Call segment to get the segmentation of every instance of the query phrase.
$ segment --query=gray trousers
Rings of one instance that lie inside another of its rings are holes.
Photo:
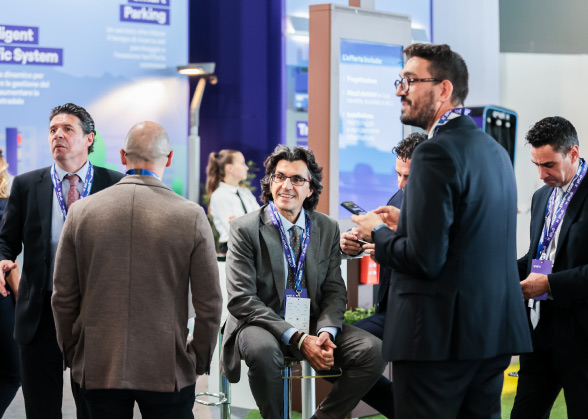
[[[335,341],[335,367],[341,368],[342,376],[338,378],[331,391],[320,404],[315,414],[318,419],[326,418],[337,419],[342,418],[353,409],[381,375],[385,367],[385,363],[381,355],[381,340],[363,330],[344,324]],[[257,326],[246,326],[240,331],[237,342],[241,355],[249,368],[249,382],[252,393],[263,418],[277,419],[282,418],[282,405],[283,401],[281,367],[283,367],[285,346],[268,331]]]

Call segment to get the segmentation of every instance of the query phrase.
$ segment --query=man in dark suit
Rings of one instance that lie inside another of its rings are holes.
[[[529,322],[534,350],[531,354],[521,355],[518,387],[511,418],[547,418],[555,400],[563,387],[569,418],[585,418],[588,411],[588,204],[588,182],[584,179],[588,168],[586,162],[579,157],[579,144],[576,130],[568,120],[560,117],[547,117],[536,123],[527,134],[526,140],[531,146],[531,156],[545,185],[534,193],[532,204],[530,234],[530,245],[528,253],[518,261],[523,297],[528,300]]]
[[[120,173],[91,165],[87,156],[93,149],[95,131],[93,119],[83,107],[68,103],[51,111],[48,141],[55,165],[23,174],[14,178],[10,196],[0,230],[0,293],[5,294],[4,273],[15,267],[14,261],[24,247],[24,256],[21,279],[16,303],[15,338],[19,344],[21,364],[21,378],[27,418],[61,418],[63,383],[63,359],[57,343],[51,304],[55,253],[69,205],[78,199],[99,191],[115,183],[124,176]],[[72,388],[76,397],[77,385],[72,381]]]
[[[387,206],[392,206],[400,209],[403,199],[404,189],[408,181],[412,156],[414,150],[421,142],[427,140],[427,135],[420,133],[413,133],[404,139],[392,150],[397,155],[395,168],[398,179],[398,191],[387,201]],[[388,292],[391,270],[389,266],[381,266],[380,271],[378,292],[376,302],[375,314],[355,323],[355,326],[383,339],[384,326]],[[389,418],[394,417],[393,388],[392,383],[386,376],[382,375],[362,400],[384,415]],[[374,250],[375,246],[371,243],[361,246],[357,239],[359,238],[356,229],[342,233],[340,242],[341,250],[345,255],[358,256],[363,251],[374,259]]]
[[[413,154],[411,171],[399,219],[393,219],[393,213],[384,210],[353,217],[363,238],[374,238],[376,260],[392,269],[383,345],[384,358],[393,361],[393,383],[396,418],[473,418],[499,418],[503,372],[510,362],[511,354],[531,351],[531,345],[516,268],[516,189],[513,169],[506,151],[493,139],[476,126],[463,105],[468,89],[466,63],[446,45],[413,44],[404,50],[408,60],[396,84],[402,104],[401,122],[426,129],[430,139],[419,146]],[[386,226],[398,223],[396,232]]]
[[[339,231],[337,222],[323,214],[314,211],[321,191],[322,168],[316,163],[313,153],[308,149],[280,146],[265,160],[266,174],[262,181],[262,198],[267,205],[232,222],[228,248],[226,268],[229,314],[224,333],[222,358],[224,373],[232,383],[240,380],[240,358],[244,359],[249,368],[249,385],[263,418],[281,418],[283,401],[281,369],[285,355],[307,360],[317,372],[325,372],[335,366],[341,368],[342,374],[314,414],[313,418],[342,418],[355,407],[361,398],[380,376],[385,365],[381,356],[381,341],[368,333],[343,323],[343,315],[346,308],[346,289],[340,272]]]

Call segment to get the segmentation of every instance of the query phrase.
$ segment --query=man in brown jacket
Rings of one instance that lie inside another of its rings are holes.
[[[200,206],[177,195],[160,181],[165,167],[169,167],[173,156],[166,131],[154,122],[141,122],[131,129],[121,150],[121,160],[128,170],[125,178],[108,190],[77,202],[70,208],[57,251],[52,302],[59,345],[76,381],[81,384],[81,396],[88,418],[132,418],[135,400],[145,418],[192,418],[196,376],[208,372],[218,333],[222,301],[212,232],[203,210]],[[195,339],[187,344],[188,300],[189,285],[196,315],[194,330]]]

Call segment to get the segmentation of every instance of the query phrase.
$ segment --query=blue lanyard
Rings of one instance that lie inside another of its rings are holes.
[[[155,173],[149,170],[145,169],[131,169],[126,172],[127,175],[145,175],[154,177],[158,179],[159,180],[161,180],[159,176]]]
[[[52,181],[58,202],[64,218],[65,219],[68,213],[67,209],[63,195],[62,186],[62,181],[60,181],[55,168],[55,162],[51,169],[51,175]],[[93,183],[94,171],[93,165],[88,161],[88,169],[85,177],[83,190],[80,199],[84,198],[90,194],[91,188]]]
[[[471,111],[471,109],[467,108],[455,108],[448,111],[442,115],[435,127],[432,135],[436,135],[439,128],[446,124],[450,120],[450,116],[454,114],[457,114],[462,116],[465,115],[470,115]]]
[[[296,262],[294,253],[286,237],[285,231],[273,202],[270,201],[268,212],[273,223],[280,233],[282,244],[289,268],[296,278],[296,290],[299,296],[302,289],[302,280],[304,267],[304,263],[310,239],[311,225],[311,221],[309,216],[305,211],[306,227],[302,240],[302,246],[297,265]]]
[[[582,159],[580,159],[580,164],[572,181],[572,184],[564,194],[556,209],[554,206],[558,188],[554,188],[550,197],[545,214],[545,220],[541,237],[538,246],[536,258],[538,259],[543,258],[547,259],[547,251],[563,218],[571,200],[579,187],[588,170],[588,164]]]

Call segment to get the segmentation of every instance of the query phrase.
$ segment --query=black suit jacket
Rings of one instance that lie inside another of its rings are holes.
[[[381,265],[380,264],[379,285],[376,304],[376,312],[379,313],[385,312],[386,308],[389,284],[390,280],[390,276],[392,271],[390,267]],[[402,189],[399,189],[389,200],[386,205],[401,208],[402,203],[404,194]]]
[[[512,164],[505,150],[493,139],[478,128],[470,117],[462,116],[451,120],[431,139],[419,145],[412,156],[410,177],[406,188],[397,232],[385,228],[375,232],[376,260],[392,268],[383,344],[384,358],[393,361],[430,361],[486,359],[503,354],[527,352],[532,350],[516,263],[516,187]]]
[[[22,344],[30,343],[36,332],[43,310],[44,298],[51,273],[51,234],[52,202],[54,191],[50,173],[50,166],[14,177],[11,193],[0,228],[0,260],[15,260],[24,247],[24,254],[21,279],[16,307],[15,332],[15,339]],[[121,173],[95,166],[91,195],[117,182],[123,177]]]
[[[579,320],[578,324],[582,324],[585,330],[570,330],[571,334],[582,333],[585,340],[588,333],[588,181],[584,179],[569,205],[562,222],[556,250],[553,271],[548,277],[553,300],[542,301],[539,325],[533,334],[540,335],[543,329],[541,325],[552,316],[555,322],[554,327],[566,331],[570,326],[571,322],[563,321],[567,316],[562,317],[557,314],[571,311],[573,316]],[[544,222],[546,207],[553,188],[544,186],[533,195],[531,211],[530,240],[530,247],[528,253],[518,261],[520,279],[524,280],[530,273],[531,261],[535,258]],[[534,339],[534,343],[538,345],[542,340]],[[551,342],[552,338],[548,337],[546,342]]]

